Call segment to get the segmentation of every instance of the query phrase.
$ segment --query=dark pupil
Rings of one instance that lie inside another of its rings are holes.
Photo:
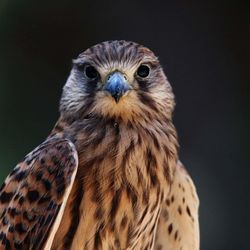
[[[87,66],[85,69],[85,73],[88,78],[93,79],[97,78],[98,74],[96,70],[93,66]]]
[[[142,77],[143,78],[148,76],[149,75],[149,71],[150,71],[149,67],[145,65],[141,65],[138,69],[137,72],[138,76]]]

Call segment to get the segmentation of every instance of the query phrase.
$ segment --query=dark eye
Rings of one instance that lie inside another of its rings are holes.
[[[141,65],[137,70],[137,75],[142,78],[144,78],[148,76],[150,71],[150,70],[149,66],[145,65]]]
[[[85,74],[89,79],[93,79],[92,80],[97,78],[98,77],[98,73],[96,69],[92,66],[89,65],[85,67]]]

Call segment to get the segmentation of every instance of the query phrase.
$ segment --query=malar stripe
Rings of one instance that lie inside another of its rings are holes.
[[[138,84],[140,89],[141,90],[145,92],[149,92],[149,89],[146,81],[140,80],[138,80]]]
[[[147,93],[139,92],[139,98],[141,102],[147,106],[148,106],[155,111],[158,112],[158,110],[157,106],[155,102]]]
[[[94,98],[96,93],[97,83],[96,81],[89,81],[91,82],[87,82],[89,83],[85,85],[85,93],[87,94],[86,99],[89,98],[95,99]]]

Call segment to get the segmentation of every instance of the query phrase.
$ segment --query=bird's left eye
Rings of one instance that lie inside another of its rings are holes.
[[[148,76],[150,72],[150,70],[149,66],[142,64],[142,66],[141,64],[137,70],[137,75],[142,78],[144,78]]]
[[[85,74],[89,79],[93,80],[97,78],[98,77],[98,73],[97,71],[93,66],[89,65],[85,67]]]

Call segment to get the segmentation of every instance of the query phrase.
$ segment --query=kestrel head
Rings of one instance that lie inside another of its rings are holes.
[[[88,49],[77,57],[73,62],[73,67],[70,75],[64,88],[60,107],[61,115],[80,118],[93,115],[103,116],[109,118],[121,119],[125,121],[130,121],[151,120],[155,118],[165,118],[170,119],[174,105],[174,98],[171,87],[157,58],[152,51],[145,47],[134,42],[122,41],[107,41],[96,45]]]

